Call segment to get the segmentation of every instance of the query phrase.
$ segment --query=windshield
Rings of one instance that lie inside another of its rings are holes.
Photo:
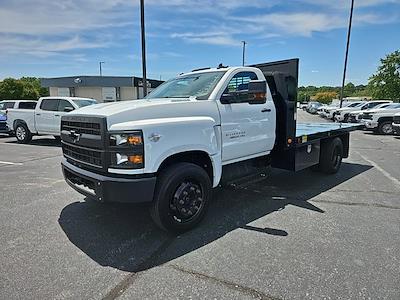
[[[210,72],[194,74],[183,76],[178,77],[170,80],[164,83],[157,88],[148,95],[145,99],[164,98],[186,98],[192,96],[199,100],[204,99],[208,99],[211,93],[219,81],[225,73],[225,71],[218,71],[214,72]]]
[[[349,105],[347,106],[350,107],[357,107],[362,105],[365,103],[361,103],[355,102],[357,103],[352,103]]]
[[[80,99],[78,100],[73,100],[73,101],[79,108],[95,104],[97,104],[97,101],[96,100],[84,99]]]

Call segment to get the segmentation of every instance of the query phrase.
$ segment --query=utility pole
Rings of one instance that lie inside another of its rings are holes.
[[[346,76],[347,66],[348,56],[350,40],[352,23],[353,14],[354,4],[354,0],[351,0],[351,5],[349,23],[347,37],[347,42],[346,46],[345,59],[344,67],[342,84],[341,88],[340,99],[340,108],[342,108],[343,99],[344,93],[344,89]]]
[[[246,41],[242,41],[243,45],[242,56],[242,66],[246,65],[245,64],[245,54],[246,46],[247,42]]]
[[[99,64],[99,68],[100,76],[102,76],[102,64],[106,63],[104,61],[100,61]]]
[[[144,98],[147,94],[147,85],[146,66],[146,56],[145,37],[145,22],[144,17],[145,19],[144,12],[144,0],[140,0],[141,20],[141,37],[142,57],[142,63],[143,91]]]

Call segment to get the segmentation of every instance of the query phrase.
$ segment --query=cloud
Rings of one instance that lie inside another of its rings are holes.
[[[77,36],[67,39],[57,40],[51,41],[38,38],[32,38],[24,36],[14,36],[7,35],[1,36],[0,51],[3,54],[24,54],[42,57],[54,56],[61,52],[84,49],[102,48],[108,46],[107,43],[99,41],[90,41],[84,40]]]
[[[188,43],[198,43],[216,46],[240,46],[240,40],[262,39],[266,43],[289,36],[311,36],[315,32],[323,32],[347,27],[349,0],[294,0],[290,2],[279,0],[254,0],[250,1],[234,0],[146,0],[146,14],[148,18],[147,37],[161,39],[167,38],[178,39]],[[118,47],[127,42],[126,35],[130,41],[138,35],[139,17],[138,0],[84,0],[53,1],[43,0],[1,0],[0,5],[0,57],[19,54],[26,54],[44,57],[80,50],[113,47]],[[374,8],[384,5],[400,5],[400,0],[356,0],[355,26],[371,24],[398,22],[399,15],[394,8],[392,14],[384,13]],[[165,52],[162,56],[168,56]]]
[[[215,32],[193,33],[189,32],[183,33],[175,33],[170,36],[173,38],[180,38],[187,42],[194,43],[198,43],[214,45],[229,46],[240,46],[240,41],[233,39],[230,34],[222,31],[217,31]]]

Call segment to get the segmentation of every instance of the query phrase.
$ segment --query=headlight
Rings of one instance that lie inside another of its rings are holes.
[[[134,131],[136,132],[116,133],[111,133],[110,136],[110,161],[110,168],[131,169],[137,169],[144,168],[144,154],[143,135],[141,131]]]
[[[110,146],[135,146],[142,145],[143,143],[142,132],[137,131],[139,132],[125,133],[115,134],[111,134],[110,139]]]

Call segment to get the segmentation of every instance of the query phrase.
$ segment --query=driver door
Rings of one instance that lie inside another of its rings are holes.
[[[223,164],[247,159],[252,156],[256,157],[267,153],[272,150],[275,140],[275,108],[272,100],[270,99],[263,103],[254,104],[244,103],[234,103],[222,104],[220,100],[218,102],[221,118],[222,144],[222,160]],[[243,91],[248,90],[248,84],[250,80],[258,80],[257,74],[253,72],[238,72],[230,80],[226,88],[224,93]]]
[[[63,99],[60,99],[59,101],[57,113],[55,115],[55,120],[52,125],[52,132],[59,134],[61,129],[61,117],[68,113],[69,112],[74,110],[74,108],[72,104],[68,101]]]

